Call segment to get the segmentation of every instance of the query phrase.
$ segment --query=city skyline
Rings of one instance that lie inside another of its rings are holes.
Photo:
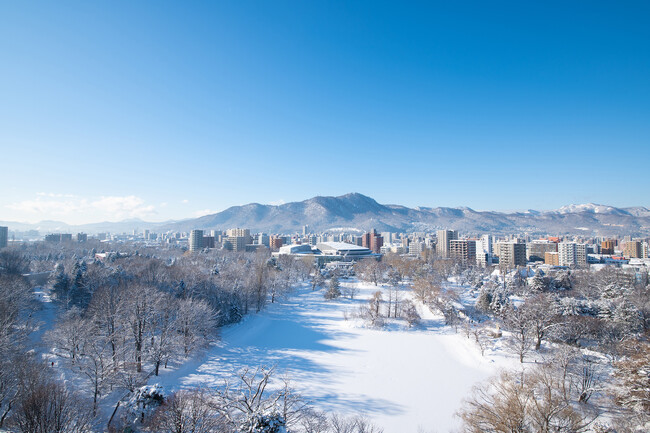
[[[650,158],[650,58],[647,2],[632,2],[617,9],[605,2],[525,4],[521,2],[407,5],[383,3],[328,4],[161,3],[154,7],[134,3],[80,4],[33,2],[0,5],[0,45],[4,67],[0,69],[0,142],[4,160],[1,174],[0,221],[58,220],[72,224],[139,218],[150,222],[190,218],[253,202],[276,204],[358,191],[382,203],[415,206],[469,207],[478,210],[548,210],[571,204],[594,203],[619,207],[650,206],[645,176]]]

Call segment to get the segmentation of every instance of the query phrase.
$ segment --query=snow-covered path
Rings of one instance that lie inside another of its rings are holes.
[[[271,305],[262,313],[249,316],[242,323],[226,328],[221,336],[221,342],[199,360],[191,361],[176,371],[168,371],[151,381],[161,383],[169,390],[184,386],[202,385],[217,386],[244,367],[277,365],[277,371],[290,377],[295,388],[322,410],[331,410],[346,414],[362,413],[390,433],[426,431],[447,432],[459,426],[454,414],[473,385],[489,377],[511,361],[500,356],[483,358],[471,341],[443,326],[441,320],[428,312],[423,312],[423,323],[420,329],[405,329],[402,325],[393,323],[384,330],[363,328],[357,321],[343,319],[343,310],[354,310],[377,289],[373,286],[360,285],[360,293],[354,301],[343,299],[332,302],[324,301],[321,291],[312,292],[308,287],[299,289],[289,300]]]

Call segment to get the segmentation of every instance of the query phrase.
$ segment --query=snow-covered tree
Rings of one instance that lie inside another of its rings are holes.
[[[410,300],[406,299],[402,304],[402,316],[407,322],[410,328],[416,326],[421,322],[421,318],[416,308],[414,303]]]
[[[325,285],[325,279],[320,271],[320,270],[317,269],[314,271],[314,275],[311,282],[312,290],[315,290],[321,288]]]
[[[618,404],[629,408],[636,412],[650,416],[650,343],[638,340],[631,340],[624,345],[625,355],[621,360],[614,363],[615,371],[615,376],[618,381],[616,392],[616,400]]]
[[[327,290],[324,294],[325,299],[333,299],[337,298],[341,296],[340,285],[337,275],[333,275],[330,279]]]
[[[506,341],[508,346],[514,353],[518,355],[520,362],[523,363],[525,355],[529,352],[533,345],[535,338],[531,321],[526,309],[522,308],[517,308],[513,306],[508,309],[504,314],[506,327],[510,332],[510,336]]]

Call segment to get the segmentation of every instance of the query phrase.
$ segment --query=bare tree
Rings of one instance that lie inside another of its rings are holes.
[[[193,299],[185,299],[179,301],[177,307],[175,324],[177,333],[178,343],[181,347],[183,356],[187,356],[195,350],[205,345],[214,332],[215,326],[215,316],[217,315],[208,304],[202,301]]]
[[[385,265],[377,260],[371,259],[367,259],[365,260],[361,260],[354,264],[354,268],[355,272],[361,280],[366,281],[372,283],[376,286],[383,280],[384,273],[386,269]]]
[[[522,307],[522,313],[526,315],[531,329],[535,339],[535,350],[539,350],[543,339],[547,336],[548,332],[560,324],[558,313],[550,295],[541,293],[527,299]]]
[[[557,432],[576,433],[586,431],[597,416],[587,405],[576,405],[562,395],[562,379],[550,366],[541,366],[531,372],[510,373],[505,372],[488,383],[475,387],[473,394],[466,400],[458,414],[462,420],[465,432],[476,433],[540,432],[545,433]]]
[[[90,431],[92,419],[92,410],[81,400],[75,395],[68,391],[63,384],[39,376],[35,378],[28,379],[18,402],[18,406],[12,421],[19,432],[28,433],[84,433]]]
[[[227,381],[222,389],[214,390],[214,395],[216,407],[227,424],[231,428],[237,428],[241,422],[252,415],[270,412],[277,408],[282,395],[278,393],[267,392],[267,388],[274,372],[274,368],[261,367],[254,370],[246,368],[239,373],[234,383]]]
[[[125,318],[130,330],[130,335],[134,350],[134,359],[137,373],[142,371],[143,354],[145,350],[149,329],[153,324],[154,317],[156,310],[160,308],[161,294],[154,287],[139,285],[130,285],[128,288],[127,304],[125,310]]]
[[[184,302],[184,299],[178,302],[169,295],[162,294],[157,309],[152,313],[151,324],[150,342],[148,346],[148,357],[154,364],[154,374],[158,377],[161,364],[167,360],[173,355],[175,347],[174,343],[176,338],[178,304]]]
[[[507,342],[512,351],[518,355],[521,363],[523,363],[525,355],[529,352],[532,347],[534,339],[530,318],[528,314],[524,308],[520,308],[510,307],[505,313],[505,323],[507,328],[511,333],[511,335]]]
[[[616,400],[619,405],[629,408],[635,412],[640,413],[650,416],[650,377],[648,374],[650,367],[650,343],[637,340],[631,340],[624,345],[625,355],[622,359],[614,363],[615,371],[615,376],[618,382],[618,388],[616,392]]]
[[[30,260],[25,254],[16,248],[5,248],[0,251],[0,275],[19,276],[25,273],[29,272]]]
[[[402,314],[404,318],[405,318],[410,328],[416,326],[420,323],[421,319],[414,304],[411,300],[407,299],[402,304]]]
[[[159,433],[210,433],[222,431],[223,421],[221,416],[213,404],[211,395],[202,388],[178,391],[165,399],[164,403],[158,408],[147,428],[148,430]]]

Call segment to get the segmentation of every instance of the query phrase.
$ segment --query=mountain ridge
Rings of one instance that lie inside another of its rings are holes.
[[[306,200],[276,205],[265,205],[257,203],[231,207],[221,212],[162,226],[163,229],[187,231],[193,229],[216,229],[221,230],[233,227],[245,227],[255,231],[263,231],[271,233],[290,233],[299,231],[307,224],[312,232],[321,232],[336,227],[348,227],[366,230],[374,228],[380,231],[427,231],[445,228],[456,229],[469,233],[491,232],[496,234],[505,233],[532,233],[615,235],[630,234],[636,236],[650,234],[650,210],[643,207],[623,208],[597,204],[569,205],[554,210],[517,212],[477,211],[468,207],[419,207],[414,208],[393,204],[381,204],[372,198],[359,193],[350,193],[340,196],[317,196]]]
[[[107,232],[120,232],[147,229],[159,231],[188,231],[193,229],[220,230],[235,227],[246,227],[255,232],[290,233],[300,231],[305,224],[314,232],[322,232],[330,229],[343,227],[367,230],[374,228],[380,231],[429,231],[443,228],[456,229],[466,233],[483,233],[578,234],[600,236],[622,235],[645,236],[650,234],[650,210],[641,206],[621,208],[594,203],[566,205],[554,210],[529,210],[512,212],[478,211],[468,207],[431,207],[419,206],[412,208],[396,204],[381,204],[371,197],[358,193],[350,193],[340,196],[317,196],[302,201],[273,205],[254,203],[231,207],[219,212],[195,218],[154,223],[138,220],[72,225],[57,221],[43,221],[33,224],[0,222],[0,225],[9,225],[12,230],[39,230],[43,232],[64,231]]]

